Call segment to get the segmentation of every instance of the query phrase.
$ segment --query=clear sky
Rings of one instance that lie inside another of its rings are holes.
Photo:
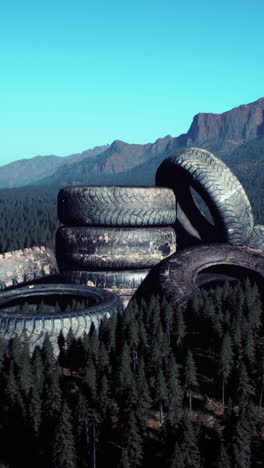
[[[176,136],[187,131],[194,115],[200,112],[221,113],[241,104],[246,104],[264,96],[263,24],[264,18],[264,0],[223,0],[219,2],[190,0],[186,2],[175,0],[92,1],[88,0],[9,0],[1,3],[0,16],[0,165],[22,158],[53,154],[61,156],[83,151],[98,145],[109,144],[116,139],[132,143],[148,143],[168,134]]]

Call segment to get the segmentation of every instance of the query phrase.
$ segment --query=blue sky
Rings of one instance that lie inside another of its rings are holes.
[[[187,3],[175,0],[108,1],[60,0],[31,1],[12,0],[1,3],[0,18],[0,165],[22,158],[53,154],[61,156],[79,152],[97,145],[109,144],[116,138],[131,143],[148,143],[168,134],[176,136],[187,131],[194,115],[200,112],[221,113],[239,105],[252,102],[264,96],[263,28],[264,4],[263,0],[223,0],[219,3],[191,0]]]

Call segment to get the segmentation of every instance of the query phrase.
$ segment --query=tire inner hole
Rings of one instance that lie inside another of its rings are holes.
[[[53,295],[42,295],[22,296],[1,305],[0,310],[9,312],[10,313],[15,313],[28,314],[26,313],[43,314],[47,313],[51,314],[84,310],[96,304],[96,300],[90,297],[80,295],[64,294],[55,294]]]
[[[264,280],[262,276],[255,272],[247,268],[233,265],[222,264],[220,265],[214,265],[204,269],[198,273],[196,280],[196,284],[199,288],[207,290],[211,289],[215,289],[217,286],[222,285],[225,281],[229,281],[233,283],[240,281],[244,281],[247,276],[251,283],[256,283],[258,287],[262,290],[264,285]]]
[[[200,211],[201,213],[212,226],[216,225],[215,224],[210,210],[204,199],[202,197],[191,185],[190,188],[190,192],[194,202],[196,206]]]

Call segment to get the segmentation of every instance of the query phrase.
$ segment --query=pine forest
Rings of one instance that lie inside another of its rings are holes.
[[[60,354],[56,359],[47,334],[42,347],[36,347],[32,356],[26,343],[22,345],[18,336],[8,343],[1,340],[0,355],[1,378],[0,433],[1,440],[0,460],[12,468],[30,467],[83,468],[95,467],[124,468],[140,467],[167,468],[256,467],[264,460],[263,431],[264,353],[263,330],[264,313],[262,293],[256,284],[247,279],[233,284],[227,282],[222,286],[203,291],[202,295],[195,297],[185,311],[170,305],[165,298],[155,295],[145,299],[131,301],[125,314],[120,313],[102,321],[98,331],[92,324],[90,331],[81,339],[75,340],[71,329],[66,337],[61,334],[58,339]]]

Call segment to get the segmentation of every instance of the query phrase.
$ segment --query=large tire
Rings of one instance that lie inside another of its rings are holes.
[[[254,225],[251,205],[242,186],[236,177],[226,165],[218,158],[208,151],[200,148],[188,148],[164,160],[157,170],[156,177],[156,184],[160,186],[167,186],[174,189],[177,200],[177,222],[188,234],[205,242],[227,242],[234,245],[244,245],[251,235]],[[207,219],[195,203],[191,193],[191,187],[200,195],[210,211],[213,222]]]
[[[240,247],[227,244],[211,244],[192,247],[180,251],[164,261],[159,268],[160,272],[160,282],[162,291],[170,301],[174,305],[186,306],[193,295],[199,293],[199,286],[204,286],[218,280],[231,279],[238,277],[241,269],[241,278],[247,273],[263,280],[264,276],[264,252],[244,246]],[[212,266],[216,268],[212,272]],[[210,269],[205,272],[209,267]]]
[[[127,228],[71,227],[62,227],[57,230],[56,239],[56,246],[57,258],[59,262],[84,267],[94,270],[149,268],[155,265],[176,251],[176,236],[173,228],[169,227]]]
[[[255,249],[259,249],[264,250],[264,226],[262,225],[258,225],[254,226],[252,233],[247,243],[248,246]]]
[[[55,275],[59,273],[57,262],[54,253],[52,249],[41,246],[39,247],[26,248],[21,250],[6,252],[0,255],[0,289],[2,290],[7,288],[13,286],[49,276]]]
[[[117,312],[122,310],[121,302],[117,296],[109,292],[102,289],[66,284],[43,284],[41,285],[32,285],[17,289],[2,292],[0,295],[0,335],[6,339],[12,338],[17,334],[21,336],[23,341],[29,343],[31,350],[37,345],[42,345],[46,332],[49,333],[51,341],[57,353],[57,339],[61,329],[66,336],[71,327],[75,337],[80,337],[85,331],[89,332],[92,321],[97,327],[100,323],[101,319],[105,316],[110,316],[113,312]],[[35,296],[39,297],[72,295],[90,299],[92,303],[90,307],[77,311],[61,312],[29,313],[25,314],[16,312],[16,306],[11,307],[13,302],[23,299],[29,299]]]
[[[58,195],[58,217],[61,222],[66,225],[79,226],[85,225],[104,226],[130,226],[169,225],[175,223],[176,217],[176,209],[175,196],[172,190],[168,188],[153,187],[111,186],[82,186],[78,187],[68,187],[61,189]]]

